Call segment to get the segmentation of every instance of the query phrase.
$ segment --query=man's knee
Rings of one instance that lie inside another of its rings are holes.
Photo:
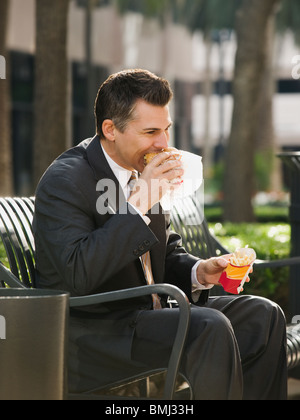
[[[228,318],[224,314],[217,310],[208,308],[192,308],[191,315],[191,326],[190,331],[192,335],[196,338],[203,334],[210,336],[215,335],[213,336],[220,337],[228,334],[232,335],[233,333],[232,326]]]
[[[205,399],[240,399],[242,395],[242,370],[240,360],[240,355],[237,343],[230,320],[224,314],[217,310],[209,308],[199,308],[200,311],[192,309],[192,321],[189,338],[186,348],[185,354],[183,360],[183,372],[191,383],[196,398]]]
[[[264,318],[270,320],[278,322],[284,325],[286,324],[286,320],[283,311],[279,305],[272,301],[268,299],[263,297],[249,296],[245,296],[248,300],[248,305],[255,314],[262,319]]]

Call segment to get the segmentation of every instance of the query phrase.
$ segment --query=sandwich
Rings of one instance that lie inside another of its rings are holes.
[[[181,160],[182,156],[180,152],[177,149],[170,147],[157,152],[154,152],[145,154],[144,157],[144,162],[145,166],[150,163],[153,159],[154,157],[163,152],[167,152],[172,154],[171,155],[167,160]]]
[[[158,152],[154,152],[145,154],[144,157],[144,164],[145,166],[149,164],[153,159],[154,157],[163,152],[167,152],[171,154],[166,160],[181,160],[182,158],[182,154],[175,148],[169,147]],[[183,183],[182,177],[178,177],[168,182],[171,184],[178,185]]]

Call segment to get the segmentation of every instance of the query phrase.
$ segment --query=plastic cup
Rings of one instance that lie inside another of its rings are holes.
[[[253,264],[256,258],[256,254],[254,250],[250,248],[243,248],[238,250],[240,255],[247,256],[251,257],[251,262],[246,265],[234,265],[231,260],[228,266],[223,272],[220,278],[219,282],[223,287],[226,292],[237,295],[241,293],[245,282],[251,270]]]

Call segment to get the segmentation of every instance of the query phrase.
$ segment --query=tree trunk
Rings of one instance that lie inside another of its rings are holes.
[[[34,153],[34,180],[36,184],[43,173],[52,161],[62,153],[67,148],[68,124],[68,83],[67,38],[67,26],[68,18],[69,0],[40,0],[36,2],[36,56],[35,79],[35,118]]]
[[[213,85],[211,77],[211,59],[212,45],[212,41],[210,36],[206,36],[204,39],[205,43],[206,56],[205,75],[203,83],[203,93],[205,104],[205,112],[204,135],[203,160],[205,162],[204,169],[204,179],[209,178],[211,174],[213,163],[213,147],[211,144],[211,129],[210,125],[211,109],[211,101],[213,90]]]
[[[259,109],[259,118],[257,123],[256,148],[260,158],[264,163],[263,173],[264,177],[263,184],[265,190],[278,191],[282,190],[281,169],[281,162],[276,157],[277,148],[273,117],[273,107],[274,95],[276,91],[276,80],[274,64],[274,58],[276,19],[275,14],[272,15],[269,20],[267,30],[267,39],[266,52],[268,55],[267,65],[265,67],[265,73],[262,79],[260,100]]]
[[[231,133],[227,150],[225,175],[224,196],[224,219],[233,222],[254,222],[254,213],[252,205],[252,200],[254,189],[254,164],[256,129],[259,116],[260,90],[267,62],[267,53],[269,20],[273,18],[278,0],[244,0],[241,7],[238,11],[236,24],[238,44],[233,91],[234,97],[234,106]]]
[[[0,180],[1,178],[0,187],[0,195],[3,196],[7,195],[9,196],[13,194],[13,182],[12,159],[11,123],[11,117],[9,73],[8,69],[9,65],[9,60],[6,48],[7,25],[9,10],[9,0],[0,0],[0,51],[6,61],[1,64],[6,65],[6,79],[1,79],[0,82]]]

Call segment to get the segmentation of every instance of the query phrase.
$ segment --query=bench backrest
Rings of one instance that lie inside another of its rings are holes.
[[[7,256],[11,272],[27,287],[34,287],[34,251],[35,251],[33,234],[32,231],[32,223],[34,208],[34,198],[0,198],[0,234]]]
[[[5,248],[11,272],[20,280],[25,287],[34,287],[34,278],[35,274],[34,265],[34,255],[35,249],[32,228],[32,222],[34,210],[34,197],[26,198],[18,198],[0,198],[0,235]],[[203,215],[202,207],[197,201],[197,197],[188,197],[181,201],[177,201],[176,205],[173,209],[171,214],[172,226],[182,237],[183,245],[189,253],[202,258],[208,258],[216,255],[220,253],[226,252],[219,242],[212,236]]]
[[[203,205],[197,194],[186,197],[181,200],[177,200],[172,208],[171,215],[172,226],[175,231],[181,235],[183,244],[186,250],[193,255],[204,259],[223,254],[228,252],[211,233],[204,215]]]

